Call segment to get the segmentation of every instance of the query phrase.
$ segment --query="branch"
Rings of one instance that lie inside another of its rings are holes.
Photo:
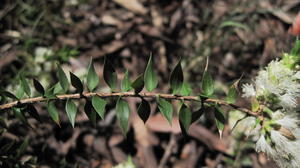
[[[57,100],[76,99],[80,99],[85,97],[87,98],[92,97],[96,95],[102,98],[117,97],[134,97],[153,98],[160,97],[165,99],[174,100],[192,101],[196,101],[201,102],[201,97],[195,96],[184,96],[169,94],[152,93],[146,92],[141,93],[129,92],[106,93],[98,92],[99,93],[91,92],[87,92],[80,95],[79,93],[75,94],[71,94],[57,95],[56,98],[50,98],[52,100]],[[35,97],[33,98],[28,98],[0,105],[0,110],[10,109],[19,105],[26,104],[31,104],[39,102],[43,102],[49,100],[49,98],[42,97]],[[248,115],[257,117],[260,116],[256,113],[246,108],[241,107],[237,105],[228,103],[222,100],[216,99],[207,98],[202,100],[203,101],[207,103],[217,103],[217,104],[230,107],[248,114]]]

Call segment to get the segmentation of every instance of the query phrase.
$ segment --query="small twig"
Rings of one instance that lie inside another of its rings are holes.
[[[160,161],[158,168],[163,168],[167,162],[169,158],[172,153],[172,150],[174,146],[176,143],[176,138],[175,134],[171,134],[171,136],[168,144],[165,151],[163,156],[161,160]]]
[[[79,93],[75,94],[71,94],[57,95],[56,98],[52,98],[38,97],[22,99],[18,101],[15,101],[8,103],[0,105],[0,110],[3,110],[12,108],[17,106],[18,105],[27,104],[31,104],[39,102],[42,102],[50,100],[56,100],[77,99],[81,99],[83,95],[86,98],[92,97],[96,95],[102,98],[117,97],[137,97],[150,98],[154,98],[159,97],[171,100],[197,101],[200,102],[200,97],[196,96],[184,96],[169,94],[154,93],[146,92],[135,94],[137,93],[131,92],[119,92],[115,93],[91,92],[86,92],[81,95]],[[237,110],[239,110],[249,115],[258,117],[259,115],[256,113],[246,108],[241,107],[237,105],[228,103],[222,100],[216,99],[211,99],[210,98],[202,100],[207,103],[216,103],[220,105],[231,107]]]

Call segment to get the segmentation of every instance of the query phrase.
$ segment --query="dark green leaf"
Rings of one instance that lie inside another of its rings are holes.
[[[145,85],[146,89],[150,92],[155,88],[157,87],[158,82],[158,78],[155,72],[154,71],[153,67],[152,54],[151,54],[145,71],[144,77]]]
[[[96,95],[92,97],[92,104],[94,108],[98,114],[102,119],[104,119],[105,111],[105,107],[107,103],[105,100],[100,98],[100,97]]]
[[[33,83],[35,88],[40,94],[44,96],[45,95],[45,91],[43,86],[42,86],[40,82],[35,79],[33,79]]]
[[[214,92],[214,83],[212,78],[210,74],[205,70],[203,75],[202,82],[202,88],[203,94],[207,96],[211,96]]]
[[[58,72],[58,76],[59,82],[61,87],[65,93],[67,92],[69,88],[69,84],[68,79],[66,75],[59,64],[57,64]]]
[[[147,121],[149,117],[151,112],[151,108],[150,105],[146,100],[142,99],[142,101],[139,106],[137,111],[139,116],[143,121],[145,124],[146,122]]]
[[[192,113],[192,119],[191,123],[193,123],[199,119],[203,114],[205,110],[204,109],[206,108],[202,107],[200,109]]]
[[[192,120],[192,114],[189,108],[184,104],[182,104],[182,105],[179,112],[179,120],[183,127],[185,132],[188,133],[189,128]]]
[[[20,157],[26,150],[29,145],[29,139],[30,138],[26,137],[22,144],[20,146],[18,150],[17,157]]]
[[[180,94],[183,96],[189,96],[191,94],[192,90],[190,85],[188,84],[190,83],[184,82],[183,83],[182,88]]]
[[[158,104],[158,107],[160,111],[163,115],[168,121],[170,125],[172,125],[173,109],[172,104],[168,101],[162,98],[158,98],[157,100]]]
[[[40,116],[39,115],[36,109],[32,104],[28,104],[24,110],[23,108],[23,111],[28,113],[31,117],[35,118],[37,121],[41,122]]]
[[[27,120],[25,116],[21,110],[20,108],[13,108],[14,113],[15,117],[19,119],[23,124],[28,125],[28,124]]]
[[[111,89],[113,91],[115,91],[117,82],[117,74],[110,61],[105,57],[105,61],[104,66],[103,75],[104,79],[107,84]]]
[[[67,113],[67,115],[72,126],[74,129],[75,124],[75,120],[77,112],[77,108],[75,104],[71,99],[67,99],[67,100],[66,104],[65,109]]]
[[[181,61],[180,59],[178,63],[172,72],[170,78],[170,84],[172,91],[173,94],[180,94],[180,92],[182,88],[183,80],[184,80],[183,73],[181,65]]]
[[[71,72],[70,73],[70,77],[72,86],[76,88],[76,90],[78,93],[82,93],[83,91],[83,85],[81,81],[76,75]]]
[[[224,129],[224,126],[226,121],[224,113],[222,109],[218,107],[216,107],[214,111],[215,117],[216,125],[219,131],[220,137],[222,137],[222,133]]]
[[[128,70],[127,70],[122,81],[121,86],[121,90],[124,92],[126,92],[130,90],[131,88],[131,83],[129,79],[128,72]]]
[[[91,101],[87,99],[86,102],[85,107],[84,105],[84,110],[90,121],[92,122],[93,126],[96,126],[96,112],[93,107],[92,104],[92,102]]]
[[[8,91],[2,90],[0,90],[0,94],[6,97],[8,97],[15,100],[19,100],[15,95]]]
[[[141,76],[140,74],[132,84],[131,86],[133,89],[134,87],[135,93],[139,93],[141,90],[142,92],[142,90],[144,86],[144,81],[143,74],[141,74]]]
[[[99,78],[94,68],[93,61],[91,60],[88,70],[87,79],[87,84],[89,91],[91,91],[92,92],[97,86],[99,82]]]
[[[121,127],[123,133],[125,136],[128,130],[128,122],[130,114],[130,109],[128,103],[120,97],[117,102],[116,107],[116,111],[117,117],[119,121],[119,123]]]
[[[20,82],[22,87],[26,94],[30,97],[31,95],[31,90],[29,85],[26,79],[22,76],[20,76]]]
[[[60,125],[59,120],[59,115],[57,110],[55,106],[55,101],[50,101],[52,100],[48,101],[47,105],[47,109],[51,117],[54,121],[56,123],[59,125]]]

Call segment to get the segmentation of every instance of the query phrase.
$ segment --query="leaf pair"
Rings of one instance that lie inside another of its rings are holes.
[[[158,78],[155,72],[154,72],[152,55],[150,55],[144,74],[139,75],[135,81],[131,83],[128,76],[128,72],[127,70],[121,84],[121,90],[124,91],[128,91],[132,88],[134,88],[135,92],[138,93],[142,90],[144,86],[145,86],[147,90],[151,92],[153,89],[157,87],[158,82]],[[117,76],[116,72],[111,63],[106,57],[105,59],[104,70],[103,74],[105,82],[107,83],[110,88],[114,91],[116,88],[117,80]]]
[[[92,100],[86,99],[86,104],[85,102],[84,110],[89,119],[93,124],[95,127],[96,123],[96,117],[97,113],[102,119],[104,119],[105,109],[107,102],[99,97],[99,96],[96,95],[92,97]]]

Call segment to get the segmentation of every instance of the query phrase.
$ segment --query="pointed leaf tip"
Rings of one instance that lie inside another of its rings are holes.
[[[72,126],[74,129],[76,116],[77,112],[77,108],[76,105],[71,99],[67,99],[67,100],[66,104],[65,109],[67,113],[67,115]]]
[[[58,112],[55,106],[55,101],[53,100],[49,100],[51,101],[48,101],[47,105],[47,109],[50,115],[50,116],[56,124],[60,125],[59,116]]]
[[[210,75],[208,71],[205,70],[203,75],[202,82],[202,88],[203,94],[207,96],[211,96],[214,92],[214,82],[211,75]]]
[[[87,85],[90,92],[94,91],[94,90],[97,86],[99,83],[99,78],[95,70],[94,65],[92,59],[91,61],[88,69],[87,80]]]
[[[224,129],[226,120],[225,117],[224,113],[222,109],[218,107],[216,107],[214,111],[215,118],[216,124],[216,125],[219,131],[220,137],[222,137],[222,133]]]
[[[127,91],[131,90],[131,81],[129,80],[128,71],[127,69],[126,71],[124,77],[121,83],[121,89],[123,92],[127,92]]]
[[[172,104],[168,101],[162,98],[159,98],[157,99],[158,105],[159,110],[167,120],[168,121],[170,125],[172,125],[173,109]]]
[[[139,116],[143,121],[145,124],[146,122],[147,121],[149,117],[151,112],[151,108],[149,102],[148,102],[144,99],[142,99],[142,101],[139,106],[137,111]]]
[[[58,72],[58,76],[59,82],[62,88],[65,93],[68,91],[69,87],[69,83],[68,79],[66,75],[59,64],[57,64]]]
[[[71,72],[68,73],[70,73],[70,77],[72,86],[76,88],[76,90],[78,93],[82,93],[83,91],[83,85],[81,81],[76,75]]]
[[[105,111],[105,107],[107,103],[103,98],[102,100],[99,96],[95,95],[97,96],[93,96],[92,99],[92,104],[94,108],[98,114],[101,118],[102,119],[104,119]]]
[[[188,133],[189,128],[192,120],[192,114],[189,108],[184,104],[182,104],[182,105],[179,112],[179,120],[181,123],[183,127],[185,132]]]
[[[25,92],[30,98],[31,95],[31,90],[29,85],[26,79],[22,76],[20,76],[20,80],[21,86]]]
[[[117,80],[117,74],[111,63],[108,59],[109,58],[105,57],[104,66],[103,75],[104,79],[107,84],[111,89],[113,92],[116,88]]]
[[[142,91],[144,87],[144,81],[143,74],[139,75],[131,85],[132,89],[133,87],[135,91],[135,93],[138,93]]]
[[[174,69],[171,74],[170,79],[170,84],[172,91],[173,94],[180,94],[182,88],[184,77],[183,78],[183,73],[181,65],[181,60],[179,60],[179,61]]]
[[[84,111],[88,117],[89,119],[92,123],[95,128],[96,124],[97,119],[96,121],[96,115],[97,115],[95,110],[94,109],[92,105],[92,102],[90,100],[86,99],[86,102],[84,106]]]
[[[130,113],[130,109],[128,103],[126,101],[119,97],[119,98],[116,105],[116,111],[117,117],[119,121],[120,126],[124,135],[126,136],[126,134],[128,130],[128,124]]]
[[[34,79],[33,78],[33,83],[35,88],[40,94],[44,96],[45,94],[45,89],[44,88],[38,80]]]
[[[149,58],[149,60],[145,71],[144,78],[146,89],[150,92],[155,88],[157,87],[158,82],[158,78],[155,72],[154,71],[153,65],[152,54],[151,54]]]

